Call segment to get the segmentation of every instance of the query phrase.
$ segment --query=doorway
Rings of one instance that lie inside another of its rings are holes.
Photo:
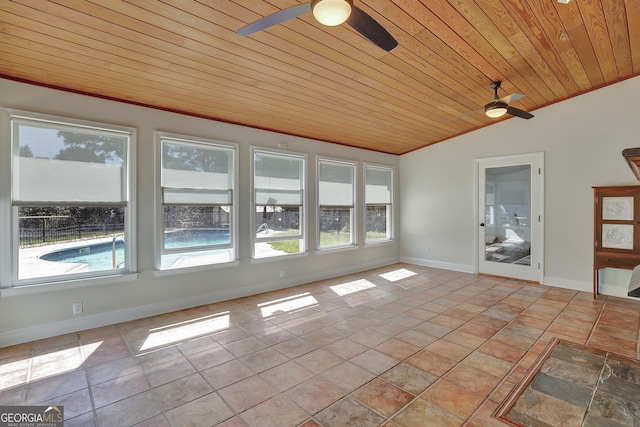
[[[508,156],[476,160],[478,205],[478,220],[477,224],[478,236],[478,273],[533,281],[542,283],[543,273],[543,166],[544,156],[542,152],[522,155]]]

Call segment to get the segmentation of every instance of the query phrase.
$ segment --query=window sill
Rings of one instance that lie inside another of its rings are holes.
[[[359,248],[355,245],[344,245],[342,246],[338,246],[326,247],[318,248],[316,251],[318,255],[329,254],[347,251],[357,250]]]
[[[250,261],[251,264],[267,263],[268,262],[281,261],[285,259],[300,258],[306,257],[310,254],[307,252],[301,252],[301,253],[278,255],[268,257],[256,258],[252,258]]]
[[[157,269],[153,271],[155,277],[169,276],[194,272],[208,271],[216,269],[231,267],[236,267],[240,265],[240,261],[236,260],[235,261],[213,264],[208,264],[196,266],[168,269],[161,270]]]
[[[395,242],[395,240],[393,239],[385,239],[383,240],[377,240],[365,241],[364,244],[366,246],[371,246],[383,244],[390,244]]]
[[[109,276],[105,276],[97,278],[90,278],[44,283],[29,285],[17,286],[9,288],[4,288],[0,289],[0,298],[24,296],[42,293],[68,290],[119,283],[134,281],[138,279],[138,273],[129,273]]]

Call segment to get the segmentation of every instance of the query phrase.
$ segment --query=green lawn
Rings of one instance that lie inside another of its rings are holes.
[[[345,232],[338,234],[334,232],[320,232],[320,238],[321,246],[329,246],[349,243],[350,239],[349,233]],[[300,253],[298,240],[293,240],[291,241],[287,241],[271,242],[270,244],[273,249],[281,250],[287,253]]]

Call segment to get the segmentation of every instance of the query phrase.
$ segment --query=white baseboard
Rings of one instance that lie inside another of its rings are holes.
[[[628,296],[628,288],[614,285],[600,284],[600,294],[610,296],[625,298],[633,298]],[[637,299],[636,297],[632,299]]]
[[[545,285],[568,289],[592,293],[593,291],[593,283],[591,282],[579,281],[567,279],[550,277],[545,277]],[[628,286],[625,284],[618,284],[603,282],[601,280],[599,292],[601,295],[632,299],[637,300],[637,298],[628,296]]]
[[[0,331],[0,348],[41,339],[120,323],[189,308],[262,293],[349,274],[393,264],[399,262],[398,257],[374,262],[371,262],[291,279],[267,282],[244,287],[231,289],[151,304],[69,319],[5,331]]]
[[[593,284],[590,282],[581,281],[569,279],[555,277],[545,276],[543,280],[544,280],[544,285],[579,291],[589,292],[593,292]]]
[[[405,257],[401,257],[399,261],[407,263],[453,271],[475,274],[475,265],[470,265],[444,262],[425,259]],[[593,286],[591,282],[545,276],[543,284],[547,286],[557,287],[561,288],[587,292],[592,292]],[[601,288],[600,292],[605,295],[622,296],[619,287],[603,285],[601,283]]]
[[[401,257],[399,262],[401,262],[423,266],[436,268],[453,271],[474,274],[475,272],[475,266],[471,265],[452,263],[432,260],[417,258],[405,257]]]

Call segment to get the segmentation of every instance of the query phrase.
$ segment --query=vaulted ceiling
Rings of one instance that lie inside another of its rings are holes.
[[[479,112],[453,118],[482,108],[493,96],[491,81],[502,80],[501,96],[519,92],[526,95],[511,106],[534,113],[537,108],[640,74],[640,0],[571,0],[567,5],[551,0],[354,0],[354,4],[375,19],[400,43],[390,53],[374,45],[346,24],[335,27],[321,26],[310,13],[245,37],[236,33],[238,29],[261,18],[304,1],[292,0],[50,0],[0,0],[0,76],[289,134],[399,155],[502,120],[521,120],[523,126],[535,126],[535,117],[528,121],[508,115],[494,120]]]

